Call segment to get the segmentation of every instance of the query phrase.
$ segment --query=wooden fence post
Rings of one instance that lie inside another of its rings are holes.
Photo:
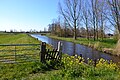
[[[59,52],[60,59],[61,61],[62,55],[62,44],[59,40],[58,45],[57,51]]]
[[[15,53],[14,52],[15,61],[16,63],[16,47],[15,45],[15,49],[14,51]]]
[[[45,62],[45,58],[46,50],[46,43],[44,42],[43,41],[41,47],[40,60],[41,62]]]
[[[82,60],[82,54],[80,54],[81,60],[80,58],[80,63]]]
[[[94,62],[94,67],[96,67],[97,61],[97,59],[95,59]]]

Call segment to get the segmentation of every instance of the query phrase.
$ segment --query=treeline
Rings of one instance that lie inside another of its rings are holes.
[[[60,24],[60,23],[56,21],[57,22],[55,22],[51,24],[49,24],[48,32],[49,31],[52,33],[50,34],[56,35],[60,37],[72,37],[75,35],[73,33],[74,29],[71,29],[68,25],[67,27],[67,23],[65,24]],[[87,38],[90,39],[88,38],[93,38],[94,34],[94,29],[91,27],[88,28],[88,30],[84,27],[79,27],[76,29],[77,37],[82,37]],[[105,38],[105,34],[103,31],[102,33],[100,29],[98,29],[98,36],[102,38],[104,36]]]
[[[74,39],[77,39],[77,37],[86,37],[87,39],[92,38],[95,40],[97,40],[99,38],[103,39],[105,37],[105,33],[108,33],[109,31],[110,30],[114,32],[114,34],[120,34],[120,0],[64,0],[64,2],[59,2],[59,11],[60,15],[58,19],[54,20],[53,23],[49,24],[48,32],[49,31],[51,31],[51,33],[58,36],[67,37],[74,37]],[[60,4],[63,3],[65,4]]]

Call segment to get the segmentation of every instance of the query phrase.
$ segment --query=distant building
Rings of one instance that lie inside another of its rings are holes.
[[[115,35],[113,34],[110,33],[106,34],[106,37],[111,38]]]
[[[109,33],[108,32],[107,36],[113,36],[113,34]]]

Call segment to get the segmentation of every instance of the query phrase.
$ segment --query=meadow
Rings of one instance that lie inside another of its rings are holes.
[[[36,40],[28,35],[26,34],[12,33],[0,33],[0,44],[17,44],[21,43],[19,44],[29,43],[30,44],[35,43],[33,44],[37,43],[35,44],[40,43],[38,40]]]
[[[119,66],[114,63],[111,61],[109,62],[103,59],[98,60],[96,65],[94,65],[94,61],[88,59],[88,64],[84,63],[84,59],[80,57],[70,56],[63,54],[63,56],[61,62],[57,62],[53,60],[47,61],[45,62],[47,63],[42,63],[39,61],[28,62],[22,63],[11,63],[13,64],[0,63],[0,80],[102,80],[119,80],[120,78],[120,70]],[[20,44],[27,43],[40,43],[37,39],[33,38],[30,36],[26,34],[17,34],[11,33],[9,34],[0,34],[0,44],[15,44],[22,43]]]

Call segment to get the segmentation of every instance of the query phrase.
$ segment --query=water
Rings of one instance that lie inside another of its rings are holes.
[[[104,58],[106,60],[113,60],[111,61],[118,63],[116,62],[120,62],[120,58],[113,56],[112,56],[108,54],[103,53],[96,50],[93,50],[93,49],[83,45],[77,44],[70,42],[58,40],[54,39],[44,36],[42,36],[38,34],[31,34],[32,37],[34,37],[43,42],[47,42],[45,43],[49,44],[53,46],[53,48],[57,48],[57,43],[60,41],[62,42],[62,52],[70,55],[78,54],[79,56],[81,53],[85,60],[88,58],[95,60],[96,59]]]

